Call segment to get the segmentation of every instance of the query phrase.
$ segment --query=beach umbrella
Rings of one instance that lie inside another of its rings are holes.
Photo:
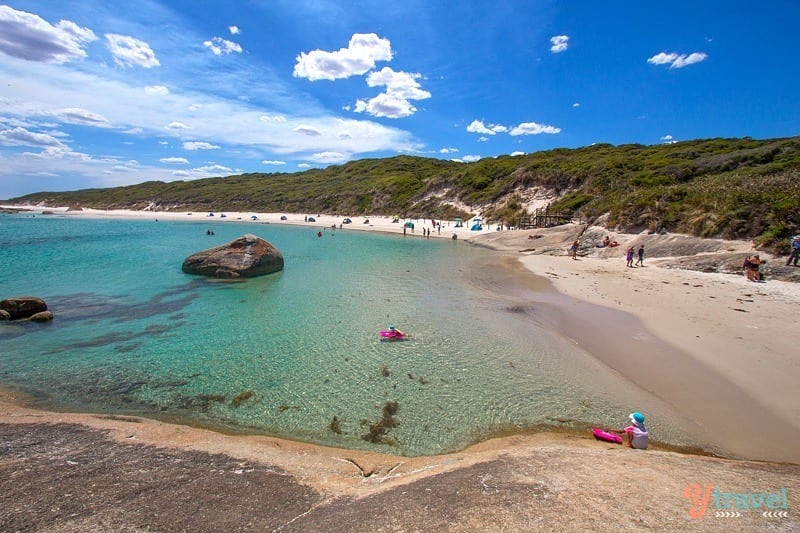
[[[410,221],[409,221],[405,223],[404,226],[411,229],[414,229],[414,223]]]
[[[256,215],[252,215],[251,218],[253,220],[257,220],[258,217]]]

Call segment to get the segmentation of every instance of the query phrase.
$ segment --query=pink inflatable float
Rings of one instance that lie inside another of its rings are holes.
[[[622,444],[623,440],[619,435],[605,431],[601,429],[597,428],[593,428],[592,432],[595,438],[599,440],[620,444]]]
[[[395,328],[396,327],[391,324],[387,330],[381,330],[379,333],[381,340],[400,340],[405,338],[406,334],[400,330]]]

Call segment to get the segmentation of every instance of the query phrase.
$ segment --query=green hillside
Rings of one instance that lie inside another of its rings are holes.
[[[783,246],[783,240],[800,228],[800,137],[781,139],[708,139],[653,146],[600,144],[576,149],[558,149],[521,156],[502,156],[467,164],[412,156],[359,160],[336,166],[297,173],[249,174],[189,181],[149,182],[123,187],[65,192],[39,192],[10,200],[15,203],[40,203],[51,206],[79,204],[86,207],[142,209],[154,203],[160,210],[241,211],[392,215],[441,218],[478,214],[512,223],[524,212],[524,204],[534,193],[551,195],[553,208],[573,210],[587,220],[625,231],[661,228],[705,237],[752,238],[762,246]],[[469,206],[467,212],[454,206]]]

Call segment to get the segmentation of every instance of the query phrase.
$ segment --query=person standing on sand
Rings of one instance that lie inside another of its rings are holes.
[[[747,270],[747,277],[749,281],[757,282],[761,281],[760,266],[761,268],[762,262],[758,253],[749,259]]]
[[[643,262],[644,258],[644,247],[642,244],[638,250],[638,258],[635,264],[635,265],[639,265],[644,266]]]
[[[791,251],[790,249],[790,254],[786,262],[786,266],[790,266],[792,263],[796,268],[798,265],[798,259],[800,259],[800,234],[793,236],[790,243]]]
[[[579,246],[579,241],[575,240],[571,246],[570,249],[571,255],[573,260],[577,260],[577,254]]]
[[[628,250],[627,252],[626,259],[627,263],[626,266],[629,267],[633,267],[634,253],[634,247],[631,246]]]

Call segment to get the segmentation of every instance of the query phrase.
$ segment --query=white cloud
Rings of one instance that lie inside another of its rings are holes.
[[[183,142],[183,149],[193,151],[198,150],[204,150],[219,149],[221,146],[214,145],[206,142],[189,141],[191,142]]]
[[[16,128],[5,130],[0,130],[0,145],[5,146],[25,146],[48,147],[64,147],[63,143],[53,136],[49,134],[32,132],[22,127],[14,127]]]
[[[139,165],[138,161],[131,160],[112,166],[112,170],[126,172],[140,171]]]
[[[312,166],[309,164],[305,163],[301,163],[297,165],[299,169],[300,168],[309,168]]]
[[[651,57],[647,60],[648,63],[657,65],[666,64],[670,64],[677,59],[678,55],[679,54],[673,53],[668,54],[663,52]]]
[[[264,115],[258,118],[264,122],[276,122],[281,123],[286,122],[286,117],[282,115],[274,115],[272,116],[268,115]]]
[[[236,35],[241,33],[240,29],[235,25],[232,25],[228,27],[229,31],[232,35]]]
[[[446,147],[439,150],[439,153],[445,154],[452,153],[457,153],[459,150],[455,148],[448,148]]]
[[[148,44],[134,37],[116,34],[105,34],[107,41],[107,45],[113,56],[116,63],[121,66],[125,67],[130,66],[132,67],[137,66],[145,68],[150,68],[161,65],[160,64],[153,51]]]
[[[681,55],[672,63],[671,68],[682,68],[686,66],[704,61],[708,56],[704,53],[695,52],[685,56]]]
[[[152,86],[146,86],[144,89],[145,94],[152,96],[165,96],[169,94],[169,90],[166,86],[158,85]]]
[[[423,89],[417,81],[422,74],[396,71],[386,66],[379,71],[370,73],[366,80],[369,87],[386,86],[386,91],[366,101],[358,100],[354,108],[355,112],[365,112],[374,116],[392,118],[401,118],[415,113],[417,109],[408,101],[431,98],[431,93]]]
[[[192,169],[192,172],[205,174],[212,173],[231,173],[232,169],[228,167],[217,164],[209,165]]]
[[[666,135],[661,137],[660,140],[665,141],[669,141],[673,140],[673,136],[669,134]]]
[[[188,164],[189,162],[186,158],[180,157],[168,157],[159,159],[160,163],[173,164]]]
[[[484,136],[482,136],[477,139],[478,142],[486,142],[490,139]]]
[[[482,156],[476,155],[466,155],[461,158],[464,162],[475,162],[480,160]]]
[[[338,163],[346,160],[349,157],[345,154],[337,152],[332,152],[328,151],[326,152],[314,153],[311,158],[314,162],[321,163]]]
[[[395,71],[389,67],[384,67],[379,71],[370,73],[367,78],[367,83],[369,87],[385,86],[387,93],[401,97],[408,100],[416,100],[431,98],[431,93],[422,89],[420,85],[416,80],[420,78],[422,74],[416,73],[410,73],[399,71]]]
[[[397,96],[384,93],[382,93],[377,96],[366,101],[361,100],[357,100],[354,110],[356,112],[366,112],[371,115],[376,117],[399,118],[410,116],[418,110],[407,100]]]
[[[557,35],[550,38],[551,46],[550,51],[553,53],[559,53],[567,50],[569,37],[566,35]]]
[[[372,32],[368,34],[353,34],[347,47],[333,52],[329,52],[317,49],[306,53],[302,52],[296,58],[297,62],[292,75],[314,81],[323,79],[332,80],[346,78],[355,75],[361,75],[374,68],[376,61],[390,61],[392,57],[391,45],[389,39],[381,38]]]
[[[54,26],[37,15],[14,9],[3,4],[0,8],[0,52],[10,56],[30,61],[49,63],[65,63],[74,59],[87,57],[83,46],[98,39],[90,29],[80,27],[71,21],[61,20]]]
[[[79,108],[67,108],[61,110],[57,113],[57,117],[64,122],[81,125],[101,127],[110,127],[111,125],[107,119],[101,115]]]
[[[487,126],[482,122],[484,121],[474,120],[467,127],[468,132],[492,135],[494,135],[497,133],[503,133],[508,131],[507,127],[497,124],[490,124]]]
[[[223,53],[230,54],[234,52],[238,53],[242,53],[242,47],[237,43],[218,37],[214,37],[213,39],[203,42],[203,45],[211,50],[213,54],[219,56]]]
[[[191,128],[187,125],[181,122],[175,121],[173,121],[166,126],[167,129],[172,130],[182,130],[189,129]]]
[[[521,151],[515,151],[510,154],[510,156],[514,157],[526,155],[526,153]]]
[[[529,122],[527,123],[522,123],[512,129],[508,134],[512,136],[527,135],[536,135],[544,133],[549,134],[557,134],[561,132],[560,128],[548,125],[539,124],[535,122]]]
[[[574,108],[576,108],[580,107],[581,104],[577,102],[573,103],[572,106]]]
[[[322,132],[317,128],[313,126],[303,124],[298,126],[293,129],[294,132],[309,136],[321,136]]]
[[[265,165],[285,165],[286,163],[285,161],[277,160],[263,160],[261,163]]]
[[[188,171],[182,170],[178,170],[180,171],[175,171],[171,174],[175,177],[181,178],[186,177],[190,177],[191,175]]]
[[[26,152],[22,154],[25,157],[46,160],[62,160],[71,161],[90,162],[94,160],[90,155],[83,153],[73,151],[67,147],[62,145],[63,146],[47,146],[39,153],[34,153]],[[118,162],[117,158],[109,160],[114,163]]]
[[[162,141],[164,140],[158,142],[160,143],[158,144],[162,145],[166,145],[170,144],[166,141]]]
[[[704,61],[708,57],[706,53],[696,52],[686,55],[687,54],[668,53],[662,52],[651,57],[646,61],[650,64],[659,65],[669,64],[669,68],[682,68],[686,66]]]

